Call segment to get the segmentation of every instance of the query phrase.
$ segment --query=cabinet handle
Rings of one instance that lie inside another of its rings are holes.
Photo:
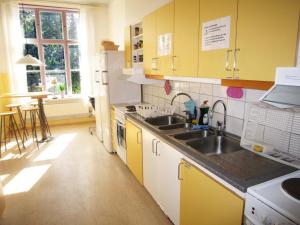
[[[234,57],[233,70],[238,72],[239,70],[237,67],[237,52],[241,51],[239,50],[241,49],[235,49],[234,52]]]
[[[178,180],[182,180],[184,179],[180,177],[181,171],[181,166],[182,164],[183,166],[184,162],[180,162],[178,165]]]
[[[159,142],[160,144],[160,141],[158,139],[155,145],[155,152],[156,156],[160,156],[159,152],[158,154],[157,146]]]
[[[152,58],[152,62],[151,69],[154,70],[158,70],[157,66],[157,62],[158,58],[157,57],[153,57],[155,58]],[[153,66],[155,63],[155,67]]]
[[[155,154],[154,147],[154,143],[156,140],[157,139],[152,139],[152,153]]]
[[[225,70],[227,71],[231,71],[231,69],[229,67],[229,56],[232,51],[233,50],[227,50],[226,53],[226,59]]]
[[[176,71],[175,64],[175,58],[178,57],[173,55],[172,57],[172,61],[171,66],[172,71]]]
[[[141,134],[141,131],[137,132],[137,136],[136,134],[137,140],[137,144],[141,144],[142,142],[139,137],[139,134]]]

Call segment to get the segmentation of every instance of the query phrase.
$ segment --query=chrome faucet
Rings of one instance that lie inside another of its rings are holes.
[[[192,119],[191,114],[189,111],[184,111],[186,114],[185,128],[189,128],[190,127],[192,123]],[[172,98],[171,103],[172,106],[175,99],[176,98],[181,95],[185,95],[186,96],[191,100],[192,100],[191,96],[186,93],[185,93],[182,92],[177,94]]]
[[[177,94],[172,98],[171,103],[172,106],[175,99],[176,98],[181,95],[185,95],[186,96],[191,100],[192,100],[191,96],[186,93],[185,93],[182,92]]]
[[[217,122],[217,130],[219,134],[223,132],[221,131],[225,131],[226,127],[226,123],[227,111],[226,103],[222,100],[217,100],[213,105],[211,110],[211,114],[210,117],[212,121],[213,117],[213,113],[215,112],[215,108],[220,102],[223,105],[224,109],[224,113],[223,128],[222,126],[222,122],[218,121]]]

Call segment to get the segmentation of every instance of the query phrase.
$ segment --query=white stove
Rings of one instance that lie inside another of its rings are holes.
[[[126,147],[126,139],[125,120],[125,115],[129,113],[136,113],[136,110],[134,105],[121,105],[119,106],[115,106],[115,142],[117,146],[117,148],[116,150],[118,155],[125,164],[127,164]]]
[[[255,186],[248,188],[246,197],[245,214],[245,224],[248,225],[300,225],[300,203],[299,194],[300,188],[299,184],[300,174],[300,170],[292,173]]]

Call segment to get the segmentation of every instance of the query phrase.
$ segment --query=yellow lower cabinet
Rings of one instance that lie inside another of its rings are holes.
[[[180,225],[241,225],[243,216],[244,200],[204,173],[195,167],[183,160],[180,165],[181,190],[180,203]]]
[[[142,146],[142,130],[131,122],[127,120],[126,121],[126,126],[125,124],[126,130],[126,144],[127,160],[127,164],[129,168],[134,175],[141,184],[143,184],[143,167]]]

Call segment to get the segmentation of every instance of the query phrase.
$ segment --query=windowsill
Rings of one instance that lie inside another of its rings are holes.
[[[49,105],[54,104],[58,104],[75,103],[84,101],[84,97],[81,95],[66,96],[63,98],[62,99],[60,95],[56,95],[57,98],[53,99],[53,96],[51,95],[46,99],[45,100]]]

